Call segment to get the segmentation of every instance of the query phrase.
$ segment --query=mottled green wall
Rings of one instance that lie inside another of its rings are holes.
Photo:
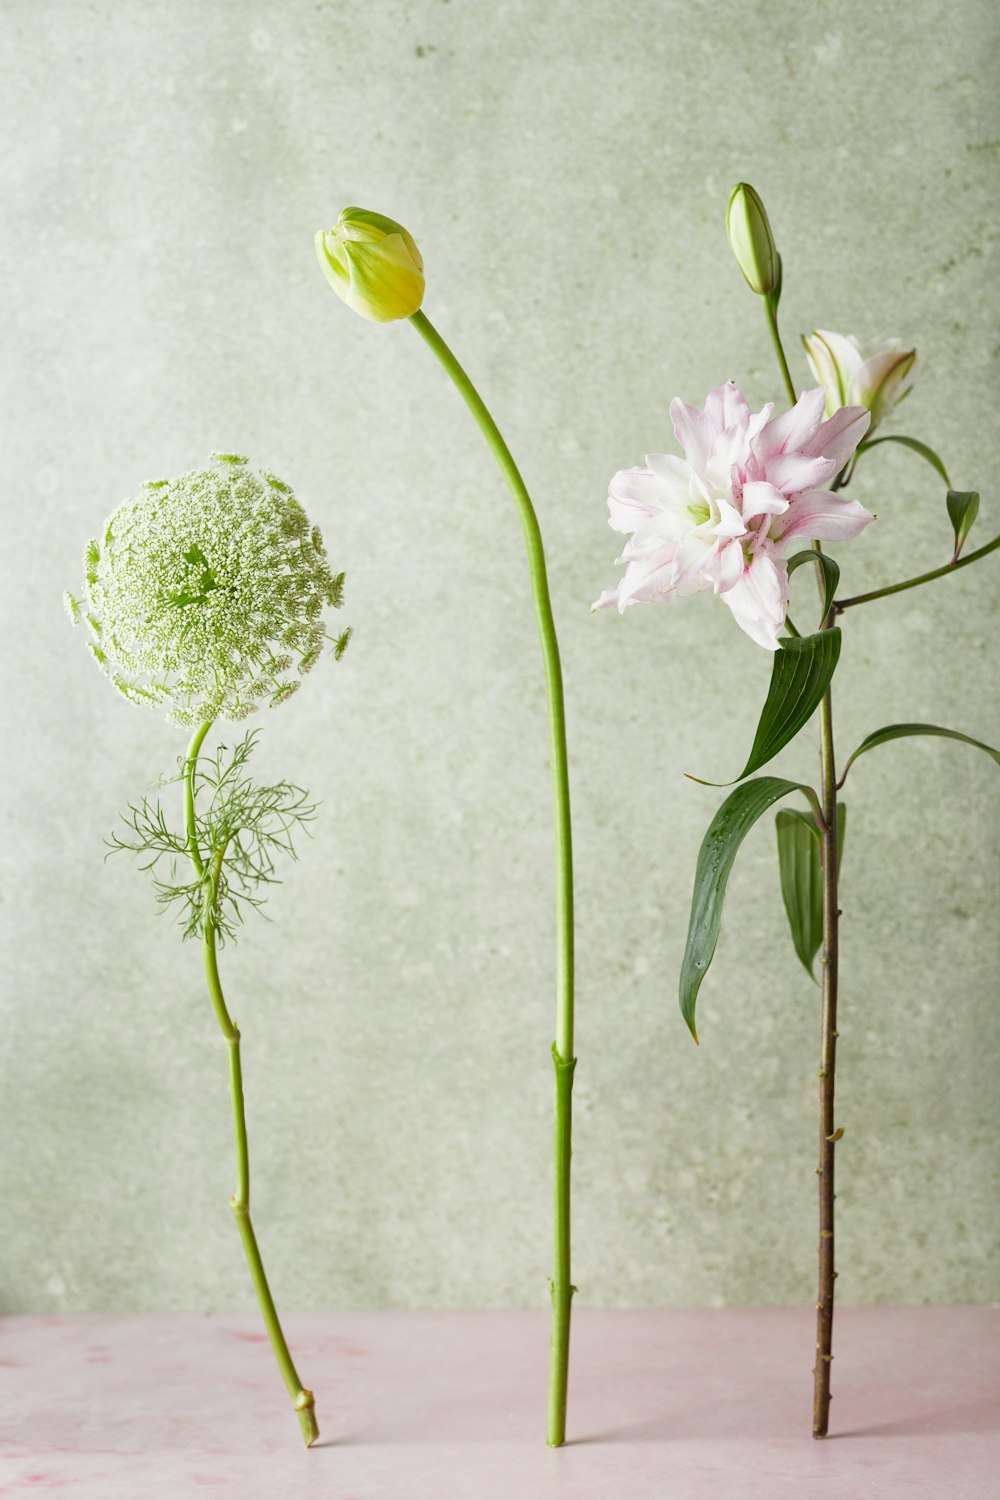
[[[714,599],[591,617],[588,604],[616,575],[604,501],[610,473],[672,442],[665,408],[735,376],[755,402],[780,394],[760,310],[730,260],[722,225],[729,184],[747,176],[765,195],[785,258],[784,326],[912,336],[923,365],[904,423],[946,454],[958,485],[984,489],[983,539],[997,529],[995,243],[998,136],[991,5],[929,0],[881,11],[861,0],[791,4],[308,0],[118,4],[14,0],[3,7],[3,153],[4,701],[10,734],[3,838],[2,1305],[13,1309],[247,1307],[251,1294],[225,1205],[232,1178],[224,1052],[202,989],[198,954],[157,918],[145,879],[101,850],[119,807],[172,765],[183,736],[114,696],[60,613],[86,538],[141,481],[189,468],[218,446],[246,451],[293,482],[347,573],[352,650],[266,724],[265,765],[304,782],[325,805],[314,842],[225,966],[244,1044],[258,1227],[284,1305],[534,1303],[545,1297],[554,972],[549,793],[541,674],[518,525],[475,429],[409,327],[364,325],[333,298],[314,264],[312,232],[351,202],[401,217],[425,252],[428,309],[481,382],[537,495],[567,676],[579,884],[576,1278],[587,1303],[812,1301],[817,1002],[784,933],[770,819],[745,844],[693,1048],[674,995],[697,845],[721,794],[683,780],[685,769],[721,780],[743,761],[770,665]],[[843,897],[840,1294],[848,1301],[997,1297],[998,771],[984,756],[940,740],[883,749],[852,774]],[[898,718],[933,719],[998,743],[996,562],[849,616],[836,712],[841,746]],[[879,523],[839,553],[853,592],[945,560],[949,541],[940,484],[911,454],[880,449],[861,488]],[[814,771],[812,732],[775,763],[796,776]]]

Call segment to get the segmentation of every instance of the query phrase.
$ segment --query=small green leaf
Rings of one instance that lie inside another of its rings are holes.
[[[980,496],[978,492],[957,492],[949,489],[947,496],[947,508],[953,527],[955,544],[953,558],[956,560],[978,514],[980,503]]]
[[[823,578],[824,591],[820,624],[824,622],[829,614],[833,604],[840,577],[840,568],[833,558],[824,553],[810,549],[795,554],[787,560],[787,571],[789,576],[800,566],[808,562],[819,565]]]
[[[783,809],[776,815],[776,825],[782,895],[796,953],[811,977],[815,978],[813,965],[823,939],[823,902],[822,841],[820,831],[812,815],[797,809]],[[838,806],[838,864],[842,861],[847,809],[841,802]]]
[[[914,736],[938,736],[953,739],[980,749],[993,758],[996,763],[1000,766],[1000,751],[988,745],[962,733],[938,726],[920,723],[908,723],[887,726],[867,736],[849,758],[845,765],[841,780],[842,784],[853,762],[862,754],[871,749],[898,738]]]
[[[937,453],[927,445],[911,437],[891,434],[867,440],[861,443],[856,451],[859,456],[874,447],[887,442],[895,442],[917,453],[938,473],[950,489],[950,481],[945,465]]]
[[[793,739],[809,720],[828,688],[838,661],[841,647],[841,633],[838,627],[787,641],[774,656],[770,686],[747,763],[736,780],[741,780],[764,765]]]
[[[780,253],[775,251],[776,267],[776,282],[771,292],[767,294],[773,310],[776,313],[778,309],[782,292],[783,272],[782,259]]]
[[[775,801],[793,791],[800,790],[818,807],[815,791],[806,785],[774,777],[762,777],[738,786],[719,808],[707,831],[700,850],[696,870],[688,933],[680,976],[679,993],[681,1012],[696,1042],[695,1014],[698,991],[712,960],[718,940],[728,880],[738,850],[749,829]]]

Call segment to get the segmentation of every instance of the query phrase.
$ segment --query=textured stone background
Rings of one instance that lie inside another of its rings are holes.
[[[592,618],[588,603],[616,576],[603,499],[611,472],[672,441],[665,407],[735,376],[755,402],[780,394],[761,313],[730,260],[722,224],[727,191],[743,175],[764,193],[786,262],[784,328],[902,333],[919,343],[924,373],[897,426],[939,446],[960,485],[984,489],[983,540],[997,528],[995,270],[998,122],[992,6],[924,0],[880,14],[866,3],[463,3],[459,0],[121,4],[14,0],[3,7],[3,357],[6,775],[3,782],[2,1305],[10,1309],[248,1307],[251,1293],[224,1202],[232,1186],[225,1057],[202,987],[198,953],[156,916],[147,881],[122,859],[102,865],[102,843],[123,804],[174,764],[183,736],[114,696],[60,612],[88,534],[142,481],[196,465],[215,447],[244,450],[294,483],[347,573],[353,648],[265,726],[262,765],[304,782],[325,804],[315,840],[224,968],[244,1045],[257,1225],[284,1306],[534,1303],[545,1297],[554,972],[549,791],[541,674],[518,525],[477,433],[410,328],[365,325],[331,296],[313,261],[312,232],[353,201],[397,215],[417,234],[428,268],[427,309],[482,384],[535,493],[547,542],[567,683],[580,886],[576,1278],[588,1303],[812,1301],[817,1002],[784,932],[770,819],[752,834],[738,863],[695,1051],[674,998],[696,852],[720,794],[681,777],[732,775],[750,742],[770,664],[713,599]],[[852,772],[844,892],[839,1291],[847,1301],[997,1297],[998,772],[985,756],[926,740],[887,747]],[[848,616],[836,714],[842,750],[885,721],[929,718],[999,743],[997,562]],[[861,490],[880,522],[840,553],[852,592],[935,565],[949,554],[942,486],[911,454],[887,447],[868,458]],[[804,776],[815,769],[812,731],[774,766]]]

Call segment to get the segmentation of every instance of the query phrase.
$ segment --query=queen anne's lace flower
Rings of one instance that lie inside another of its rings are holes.
[[[64,596],[73,623],[83,621],[91,632],[89,651],[123,696],[143,706],[167,705],[169,720],[187,726],[218,718],[243,720],[265,702],[273,706],[290,697],[319,658],[327,637],[323,608],[342,604],[343,575],[331,574],[321,536],[287,486],[270,473],[257,474],[237,455],[219,454],[213,467],[190,471],[174,480],[149,482],[138,497],[121,504],[107,521],[101,541],[91,540],[85,554],[85,582],[81,598]],[[348,642],[349,630],[334,643],[338,657]]]
[[[594,608],[616,607],[686,596],[710,587],[725,600],[741,628],[764,648],[776,651],[787,612],[788,578],[784,555],[790,544],[805,539],[841,540],[857,535],[873,518],[859,503],[822,488],[844,468],[869,426],[869,412],[861,407],[841,407],[830,420],[824,421],[824,390],[805,391],[793,408],[775,417],[770,403],[753,415],[744,397],[731,382],[710,393],[702,410],[675,399],[670,408],[675,433],[687,457],[649,453],[645,466],[619,472],[612,478],[608,502],[612,529],[630,535],[619,561],[629,565],[618,585],[601,596]]]

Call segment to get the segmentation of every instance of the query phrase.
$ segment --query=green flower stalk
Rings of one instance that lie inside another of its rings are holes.
[[[217,455],[215,466],[147,485],[138,497],[120,505],[85,552],[85,583],[79,597],[65,596],[71,618],[89,628],[91,655],[120,692],[135,704],[166,707],[170,721],[195,729],[177,775],[183,791],[181,824],[175,829],[157,798],[130,805],[123,831],[113,834],[111,848],[136,854],[153,874],[158,903],[178,908],[183,933],[201,943],[209,998],[227,1048],[236,1158],[236,1188],[229,1201],[271,1344],[308,1447],[318,1436],[314,1397],[299,1378],[272,1298],[250,1214],[250,1183],[239,1030],[230,1014],[219,974],[218,948],[236,935],[246,909],[260,908],[282,854],[295,858],[293,835],[312,820],[315,811],[302,789],[286,782],[261,787],[246,773],[256,734],[208,758],[201,753],[204,741],[217,720],[242,721],[264,703],[274,707],[291,697],[330,641],[335,658],[343,654],[351,631],[332,639],[327,633],[324,610],[341,605],[344,576],[331,573],[321,537],[288,487],[271,474],[257,474],[237,455]]]
[[[574,1071],[574,958],[572,849],[568,764],[561,663],[550,599],[541,531],[530,496],[506,443],[472,381],[422,310],[424,287],[423,262],[413,238],[400,224],[379,214],[351,207],[342,213],[335,229],[317,233],[316,245],[321,267],[337,294],[364,317],[380,323],[407,318],[427,344],[466,403],[496,461],[513,500],[524,535],[532,595],[545,669],[555,824],[558,975],[555,1040],[552,1049],[555,1072],[554,1173],[554,1264],[550,1287],[552,1315],[547,1440],[551,1447],[565,1442],[571,1304],[570,1215],[571,1112]],[[363,263],[359,261],[358,243],[363,242]]]

